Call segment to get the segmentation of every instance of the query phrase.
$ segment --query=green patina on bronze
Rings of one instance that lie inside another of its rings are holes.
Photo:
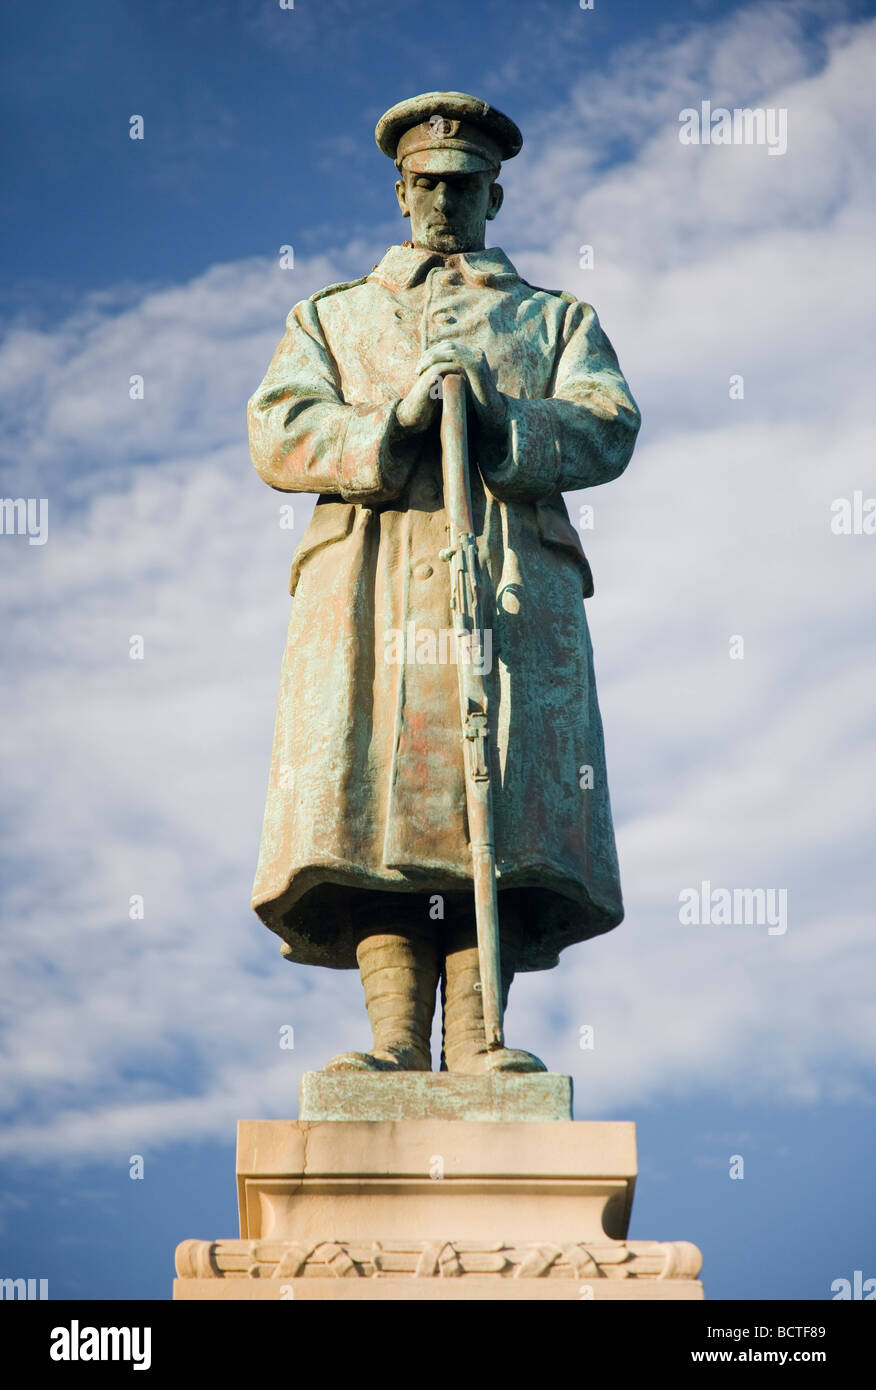
[[[569,1076],[543,1073],[535,1075],[495,1074],[479,1077],[421,1073],[357,1075],[305,1072],[301,1080],[298,1122],[348,1122],[362,1119],[376,1122],[445,1119],[473,1122],[527,1122],[570,1121],[572,1117],[572,1082]]]
[[[461,924],[472,885],[457,676],[442,636],[452,631],[447,568],[438,557],[447,544],[436,379],[454,372],[466,379],[473,516],[484,589],[493,809],[500,920],[508,937],[512,971],[555,966],[561,948],[614,928],[623,912],[590,639],[583,601],[593,590],[589,566],[561,494],[613,480],[629,462],[640,422],[636,405],[593,308],[566,293],[538,288],[521,279],[503,250],[484,248],[485,225],[502,206],[497,163],[520,149],[513,121],[463,93],[431,93],[394,107],[377,127],[378,142],[401,166],[396,196],[412,227],[412,241],[391,247],[368,276],[328,288],[295,306],[264,380],[248,404],[252,457],[261,478],[279,490],[319,493],[315,514],[292,563],[293,604],[282,674],[267,802],[253,905],[295,962],[355,968],[363,937],[363,914],[390,892],[410,911],[415,942],[432,935],[441,958],[444,923],[429,918],[429,895],[443,894],[446,912]],[[389,926],[372,917],[371,936],[402,931],[396,911]],[[592,786],[581,786],[581,767],[593,768]]]

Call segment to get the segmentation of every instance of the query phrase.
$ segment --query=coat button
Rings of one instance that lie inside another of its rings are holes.
[[[425,580],[432,576],[433,572],[433,567],[428,561],[418,561],[412,568],[412,572],[415,578]]]

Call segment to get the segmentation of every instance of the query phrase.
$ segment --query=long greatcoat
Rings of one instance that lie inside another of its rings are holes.
[[[252,905],[294,960],[340,967],[355,966],[356,913],[365,889],[447,893],[472,885],[456,670],[439,635],[450,631],[449,568],[437,557],[447,543],[437,428],[411,440],[394,419],[424,350],[443,338],[459,339],[484,352],[510,410],[505,458],[471,460],[474,520],[486,590],[484,624],[493,638],[488,681],[500,919],[511,910],[525,922],[519,970],[554,966],[560,948],[617,926],[623,913],[590,639],[582,599],[593,592],[589,566],[560,494],[613,480],[629,461],[639,425],[639,413],[594,311],[571,295],[531,287],[498,248],[448,256],[398,245],[362,280],[329,287],[294,307],[265,379],[248,404],[252,459],[261,477],[276,489],[320,494],[312,521],[293,559],[290,589],[294,598],[283,665],[268,795]]]

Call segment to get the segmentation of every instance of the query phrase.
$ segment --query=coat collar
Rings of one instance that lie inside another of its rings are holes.
[[[408,245],[392,246],[367,278],[375,280],[394,291],[410,288],[422,282],[433,267],[443,264],[456,267],[467,283],[482,287],[491,287],[503,281],[519,279],[516,269],[502,250],[497,248],[447,255]]]

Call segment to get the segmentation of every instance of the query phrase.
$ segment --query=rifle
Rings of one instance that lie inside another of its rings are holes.
[[[467,440],[465,380],[459,373],[443,376],[441,432],[444,503],[448,521],[449,546],[439,553],[450,564],[451,610],[457,645],[457,667],[463,744],[467,811],[472,857],[480,979],[487,1049],[493,1050],[504,1047],[500,949],[492,804],[487,696],[481,659],[477,670],[476,655],[483,657],[482,590],[473,524]]]

